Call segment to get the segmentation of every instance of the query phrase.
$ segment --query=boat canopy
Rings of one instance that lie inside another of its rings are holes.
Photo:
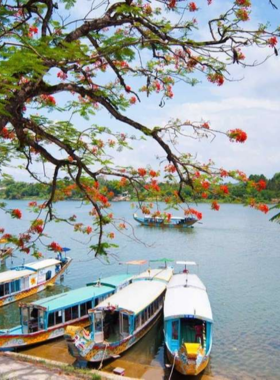
[[[115,307],[119,310],[124,310],[133,314],[137,314],[143,310],[148,306],[162,294],[166,288],[166,286],[163,282],[157,281],[137,281],[125,288],[111,296],[102,302],[94,309],[91,311],[106,309],[109,307]]]
[[[171,268],[166,268],[162,269],[149,269],[146,271],[136,276],[135,276],[134,280],[159,280],[167,282],[170,280],[173,274],[173,269]]]
[[[168,285],[165,299],[164,310],[164,320],[188,317],[201,319],[206,321],[213,322],[212,312],[206,288],[196,274],[187,274],[183,273],[183,274],[174,275]]]
[[[195,262],[193,261],[176,261],[176,264],[180,265],[193,266],[197,266],[199,265]]]
[[[15,280],[32,275],[33,273],[34,275],[34,270],[29,270],[24,268],[17,270],[16,269],[7,271],[0,273],[0,284]]]
[[[116,275],[104,278],[97,281],[92,284],[95,284],[100,283],[101,285],[113,287],[113,288],[117,287],[130,280],[134,278],[134,275],[130,274],[119,274],[121,275]]]
[[[56,259],[48,259],[44,260],[32,263],[25,264],[24,267],[27,269],[31,268],[31,270],[38,270],[52,266],[57,265],[61,263],[61,261]]]
[[[80,288],[70,291],[49,297],[47,297],[31,303],[29,304],[39,307],[44,307],[49,311],[53,311],[61,309],[86,302],[96,297],[100,297],[112,292],[114,288],[122,284],[127,280],[128,280],[133,276],[126,274],[122,275],[118,275],[105,278],[101,281],[109,285],[93,285]]]

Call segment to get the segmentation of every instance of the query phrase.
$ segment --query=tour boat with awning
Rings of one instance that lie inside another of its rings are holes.
[[[204,285],[197,275],[189,273],[185,266],[193,265],[197,265],[193,262],[178,262],[176,263],[185,265],[184,273],[174,274],[167,287],[164,305],[164,329],[165,343],[167,350],[167,356],[172,367],[182,374],[187,375],[196,375],[206,368],[208,363],[212,345],[212,323],[213,325],[212,311],[206,289]]]
[[[34,262],[15,267],[10,270],[0,273],[0,307],[32,295],[44,290],[48,286],[54,283],[58,277],[62,274],[71,263],[72,259],[68,257],[58,259],[47,259]]]
[[[88,316],[88,312],[102,301],[113,294],[131,283],[133,276],[130,274],[121,274],[98,280],[87,286],[74,290],[66,292],[49,297],[30,303],[20,304],[20,325],[10,329],[0,330],[0,350],[17,349],[31,345],[45,342],[64,335],[66,327],[70,325],[89,326],[90,322]]]
[[[102,362],[107,359],[114,358],[124,352],[142,338],[151,328],[161,315],[166,287],[173,273],[173,268],[162,268],[160,269],[149,269],[134,278],[133,283],[104,301],[89,311],[91,320],[91,327],[90,331],[80,328],[67,330],[66,337],[69,353],[74,357],[91,362]]]
[[[188,228],[193,227],[194,224],[198,221],[196,218],[192,217],[172,217],[168,218],[160,217],[155,217],[149,216],[139,217],[135,212],[133,215],[134,220],[135,220],[142,225],[152,227],[158,227],[165,228],[163,227],[178,228]]]

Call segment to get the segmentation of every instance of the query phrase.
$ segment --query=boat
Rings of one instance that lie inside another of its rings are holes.
[[[167,287],[164,305],[164,335],[167,352],[167,356],[171,365],[179,372],[184,375],[196,375],[205,369],[209,361],[209,357],[212,346],[212,326],[213,322],[212,311],[206,289],[204,285],[197,275],[189,273],[186,267],[190,265],[197,265],[193,262],[178,262],[176,264],[185,265],[184,273],[174,274]]]
[[[127,191],[123,192],[123,193],[116,196],[112,199],[112,202],[129,201],[130,200],[130,196],[128,192],[129,191]]]
[[[47,259],[34,262],[15,267],[10,270],[0,273],[0,307],[22,299],[42,291],[55,282],[58,277],[63,274],[63,273],[70,264],[72,259],[68,257],[60,258],[60,260],[56,259]]]
[[[29,303],[23,303],[19,305],[20,321],[20,325],[14,327],[10,329],[0,330],[0,350],[9,350],[22,348],[27,346],[41,343],[63,336],[68,325],[74,325],[78,324],[84,326],[89,326],[88,310],[94,307],[104,299],[126,286],[131,282],[132,274],[125,274],[123,275],[116,275],[99,280],[90,285],[74,290],[66,292]]]
[[[89,312],[91,322],[90,331],[79,327],[75,330],[70,329],[66,331],[66,338],[69,353],[74,357],[83,361],[96,362],[100,362],[100,368],[104,360],[115,358],[132,346],[144,336],[151,328],[162,314],[163,304],[163,300],[167,285],[173,273],[173,268],[162,268],[158,269],[149,269],[135,277],[132,283],[124,289],[103,301]]]
[[[133,216],[134,220],[135,220],[142,225],[152,227],[158,227],[165,228],[163,227],[178,228],[193,228],[193,225],[198,221],[196,218],[192,217],[172,217],[168,218],[162,217],[152,217],[150,216],[138,217],[136,213],[134,213]]]

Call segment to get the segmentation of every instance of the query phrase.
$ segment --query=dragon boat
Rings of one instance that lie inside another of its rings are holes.
[[[64,273],[66,269],[71,263],[72,259],[68,257],[62,257],[59,259],[48,259],[34,262],[11,268],[10,270],[0,273],[0,307],[22,299],[42,291],[48,286],[54,283],[58,277]]]
[[[174,274],[167,287],[164,305],[164,331],[165,343],[167,350],[167,356],[173,368],[184,375],[196,375],[205,369],[208,363],[212,345],[212,325],[213,321],[211,308],[206,289],[204,285],[197,275],[189,273],[185,266],[197,264],[193,262],[178,262],[176,263],[185,265],[184,273]]]
[[[100,368],[104,360],[115,358],[135,344],[138,341],[148,332],[161,315],[163,307],[164,294],[168,283],[173,274],[173,268],[163,268],[161,269],[149,269],[134,278],[132,284],[107,299],[89,311],[91,322],[90,331],[81,327],[72,328],[68,328],[65,336],[68,346],[68,351],[73,357],[91,362],[100,362]]]
[[[174,228],[192,228],[194,224],[198,221],[196,218],[190,217],[173,217],[169,218],[157,217],[153,217],[149,216],[139,217],[135,212],[133,215],[134,220],[135,220],[142,225],[152,227],[159,227],[163,228],[167,227]]]
[[[88,315],[89,311],[102,301],[124,287],[130,284],[133,276],[129,274],[111,276],[98,281],[81,288],[45,298],[31,303],[21,304],[19,309],[20,315],[20,325],[10,329],[0,330],[0,350],[6,350],[17,349],[36,344],[41,343],[63,336],[68,325],[90,326]]]

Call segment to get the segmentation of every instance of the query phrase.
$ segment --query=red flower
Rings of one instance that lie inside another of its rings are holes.
[[[21,219],[22,215],[22,213],[19,209],[15,209],[11,211],[11,215],[12,217],[17,219]]]
[[[201,194],[201,197],[205,199],[208,198],[208,194],[204,192]]]
[[[209,123],[205,122],[201,125],[201,127],[206,129],[210,129],[210,127]]]
[[[236,130],[231,130],[227,133],[231,141],[234,141],[242,143],[246,141],[247,140],[247,136],[246,132],[245,132],[240,129],[234,129]]]
[[[225,194],[229,194],[229,190],[227,185],[220,185],[220,191],[224,193]]]
[[[29,29],[30,32],[36,34],[38,33],[38,28],[37,27],[33,25],[34,26],[30,26]]]
[[[125,177],[122,177],[119,183],[119,186],[122,187],[126,186],[128,181],[127,180]]]
[[[202,218],[202,213],[197,211],[198,210],[192,209],[194,208],[190,208],[184,211],[185,215],[191,215],[189,214],[196,216],[198,220],[201,220]]]
[[[176,167],[172,164],[168,164],[170,165],[165,166],[164,170],[167,172],[172,173],[176,172]]]
[[[176,6],[177,0],[170,0],[168,5],[170,9],[171,8],[175,8]]]
[[[138,170],[138,174],[142,177],[144,177],[147,173],[147,171],[143,168],[139,168]]]
[[[207,78],[209,82],[214,83],[215,83],[219,86],[222,86],[224,82],[224,77],[223,75],[218,73],[213,73],[215,74],[208,74]]]
[[[155,170],[150,170],[149,175],[152,177],[157,177],[157,172],[153,171]]]
[[[260,181],[256,183],[253,183],[253,185],[256,189],[258,191],[262,191],[262,190],[266,189],[267,185],[266,181],[262,180],[258,180]]]
[[[271,47],[275,47],[278,42],[277,37],[272,37],[267,40],[267,44]]]
[[[62,247],[57,243],[56,242],[52,242],[52,243],[48,245],[49,250],[56,252],[60,252],[62,251]]]
[[[264,204],[260,204],[256,206],[257,208],[257,209],[266,214],[269,210],[268,206]]]
[[[115,235],[113,232],[110,232],[108,235],[108,236],[110,239],[114,239]]]
[[[235,12],[235,13],[237,17],[238,18],[242,21],[247,21],[251,18],[249,18],[249,14],[246,8],[241,8],[239,9]]]
[[[32,201],[28,203],[28,206],[31,207],[36,207],[37,206],[37,202],[36,201]]]
[[[207,181],[203,181],[201,184],[201,185],[204,189],[208,189],[210,187],[210,183]]]
[[[251,6],[251,1],[249,0],[236,0],[235,2],[237,6],[241,6],[245,8],[247,8]]]
[[[190,12],[194,12],[198,10],[198,8],[196,4],[194,3],[196,2],[190,2],[188,5],[189,10]]]
[[[85,233],[90,234],[92,231],[92,227],[88,226],[87,226],[85,230]]]
[[[211,209],[214,210],[219,211],[220,207],[220,205],[216,202],[218,201],[213,201],[211,205]]]
[[[42,101],[43,102],[48,106],[55,106],[56,104],[55,98],[51,95],[41,95],[40,97]]]
[[[132,96],[129,101],[131,105],[132,104],[135,104],[137,100],[135,96]]]
[[[229,176],[229,174],[226,170],[222,169],[220,171],[220,175],[221,177],[225,177]]]
[[[131,91],[131,87],[127,85],[125,88],[126,92],[130,92]]]
[[[62,71],[61,71],[57,73],[57,77],[63,80],[67,79],[68,75],[67,77],[67,74]]]
[[[144,206],[141,208],[142,213],[146,215],[149,215],[150,213],[150,209],[148,207]]]

